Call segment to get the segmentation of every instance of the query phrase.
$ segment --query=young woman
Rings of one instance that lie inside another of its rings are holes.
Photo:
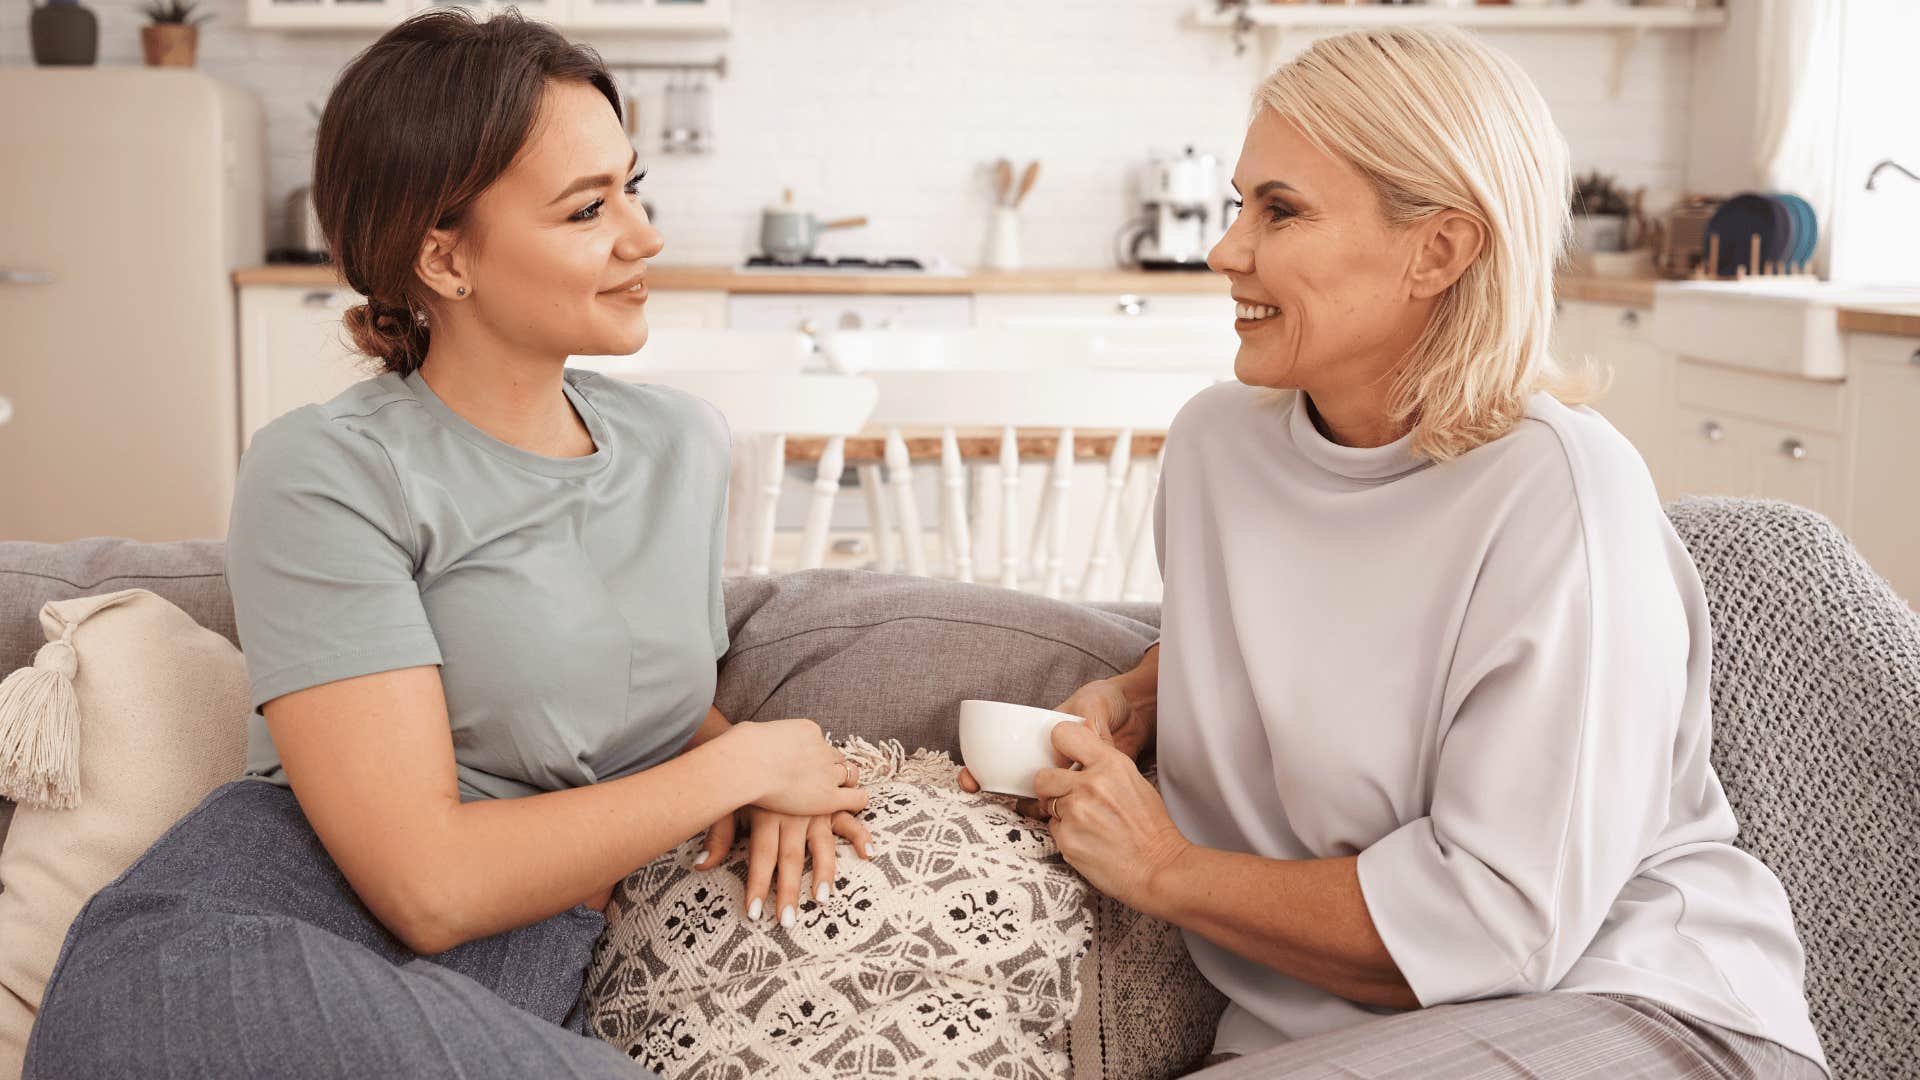
[[[346,316],[356,345],[385,369],[324,405],[300,408],[258,432],[243,462],[228,535],[228,572],[255,705],[248,779],[219,789],[86,907],[71,929],[29,1046],[27,1076],[454,1075],[465,1076],[632,1075],[625,1055],[584,1035],[575,1004],[611,888],[634,869],[707,828],[706,869],[721,863],[740,820],[751,835],[747,916],[792,922],[808,854],[823,892],[831,881],[836,836],[866,845],[856,772],[808,720],[732,725],[712,707],[717,659],[728,643],[719,576],[729,448],[723,421],[689,396],[564,368],[569,354],[630,354],[645,343],[646,261],[663,247],[635,195],[641,179],[610,77],[593,54],[512,13],[482,23],[451,9],[418,16],[385,35],[344,70],[323,115],[315,163],[316,206],[342,276],[368,300]]]
[[[1061,725],[1054,745],[1083,768],[1041,771],[1032,812],[1049,816],[1063,856],[1108,895],[1181,926],[1199,969],[1230,999],[1214,1050],[1247,1057],[1208,1076],[1630,1077],[1713,1076],[1820,1078],[1823,1059],[1803,994],[1803,956],[1780,882],[1732,842],[1737,826],[1709,759],[1709,628],[1703,587],[1634,449],[1581,401],[1588,388],[1548,354],[1554,271],[1568,232],[1569,154],[1538,92],[1517,65],[1459,33],[1384,29],[1322,39],[1261,86],[1234,179],[1245,206],[1209,259],[1238,300],[1236,382],[1207,390],[1184,408],[1169,434],[1156,521],[1164,577],[1163,638],[1130,674],[1085,686],[1063,706],[1092,725]],[[1157,740],[1160,791],[1143,781],[1134,760]]]

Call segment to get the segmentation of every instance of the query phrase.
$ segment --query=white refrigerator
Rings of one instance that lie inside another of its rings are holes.
[[[57,542],[100,534],[150,540],[224,537],[239,448],[234,272],[264,260],[264,122],[255,97],[190,70],[124,67],[60,68],[0,67],[0,539]]]

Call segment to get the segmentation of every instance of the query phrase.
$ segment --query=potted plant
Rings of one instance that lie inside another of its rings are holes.
[[[192,67],[196,58],[198,26],[213,16],[209,15],[195,15],[197,0],[151,0],[141,8],[151,22],[141,30],[143,48],[147,65]]]
[[[1576,179],[1571,201],[1575,251],[1591,252],[1616,252],[1624,250],[1626,223],[1630,208],[1628,197],[1616,184],[1613,178],[1596,171]]]

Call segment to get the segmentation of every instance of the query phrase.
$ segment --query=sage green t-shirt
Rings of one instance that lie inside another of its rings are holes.
[[[489,436],[440,401],[420,376],[388,373],[352,386],[328,403],[296,409],[258,431],[242,461],[229,527],[227,573],[253,694],[247,774],[287,784],[259,707],[284,694],[341,679],[421,665],[440,665],[462,800],[515,797],[588,784],[643,770],[678,753],[713,701],[717,659],[728,646],[720,581],[729,457],[726,423],[711,406],[685,393],[567,368],[563,390],[593,439],[595,452],[580,458],[541,457]]]

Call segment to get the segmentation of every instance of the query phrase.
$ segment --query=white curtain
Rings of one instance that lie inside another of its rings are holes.
[[[1753,0],[1759,17],[1756,81],[1756,166],[1766,189],[1800,195],[1813,207],[1821,229],[1815,267],[1825,269],[1839,179],[1844,0]]]

